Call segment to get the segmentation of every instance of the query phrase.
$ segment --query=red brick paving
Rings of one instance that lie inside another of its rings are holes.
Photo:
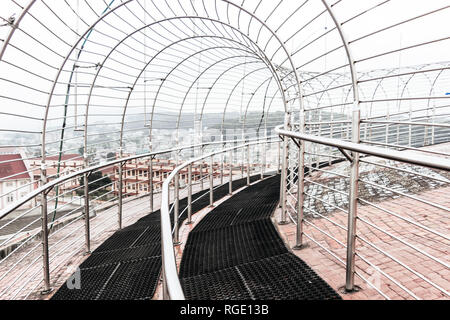
[[[421,299],[448,299],[449,297],[420,277],[422,276],[448,292],[450,288],[450,270],[445,266],[418,252],[401,242],[358,219],[357,223],[356,258],[356,271],[367,279],[372,279],[372,283],[379,281],[378,289],[391,299],[414,299],[411,295],[363,261],[362,257],[386,273]],[[365,205],[358,205],[358,217],[399,238],[417,248],[440,260],[446,265],[450,264],[450,241],[416,226],[376,208]],[[450,232],[450,218],[447,211],[406,197],[402,197],[376,204],[380,207],[390,210],[401,216],[448,236]],[[293,252],[307,263],[337,291],[345,284],[345,268],[340,262],[312,241],[304,237],[307,248]],[[305,222],[303,231],[345,262],[346,258],[346,250],[335,241],[329,238]],[[437,203],[446,207],[450,207],[450,186],[419,193],[416,197]],[[363,289],[359,292],[350,294],[340,294],[345,299],[385,299],[382,295],[355,275],[355,283]],[[321,218],[306,218],[309,222],[330,234],[346,245],[346,232],[325,219]],[[279,230],[289,247],[294,247],[296,226],[291,223],[284,226],[278,226]],[[343,226],[347,226],[347,214],[341,211],[336,211],[327,218]],[[367,241],[389,254],[419,274],[415,274],[367,244],[363,240]],[[279,212],[274,216],[279,217]]]

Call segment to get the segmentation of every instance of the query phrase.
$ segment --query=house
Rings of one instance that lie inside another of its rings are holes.
[[[22,198],[34,189],[33,180],[26,166],[22,156],[20,153],[0,153],[0,210],[8,206]],[[20,208],[31,208],[33,202],[29,202]]]
[[[47,176],[48,182],[60,176],[66,175],[79,170],[83,169],[84,165],[83,156],[76,154],[61,154],[61,156],[57,155],[53,156],[47,156],[46,159]],[[32,172],[35,181],[40,181],[41,177],[41,158],[33,158],[27,161],[28,166]],[[73,190],[79,187],[79,178],[75,179],[69,180],[59,185],[59,194]]]

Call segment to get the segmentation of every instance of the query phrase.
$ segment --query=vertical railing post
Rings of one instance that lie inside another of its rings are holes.
[[[221,160],[220,175],[220,185],[223,185],[224,179],[224,155],[222,152],[221,156]],[[223,148],[225,148],[225,145],[223,145]]]
[[[187,203],[188,211],[188,219],[187,224],[192,224],[192,164],[189,164],[188,169],[188,205]]]
[[[209,207],[214,207],[214,201],[213,188],[214,180],[213,182],[214,177],[213,170],[213,157],[212,155],[210,159],[209,174],[209,194],[210,202]]]
[[[244,177],[244,167],[245,151],[245,147],[242,148],[241,156],[240,167],[241,175],[241,179],[245,178]],[[246,140],[244,140],[244,145],[246,142]]]
[[[153,156],[151,156],[149,162],[148,171],[149,185],[150,203],[150,213],[153,213],[154,209],[154,198],[153,179]]]
[[[261,181],[264,177],[265,170],[266,156],[266,145],[264,144],[268,142],[267,141],[266,139],[265,143],[261,143],[261,153],[262,157],[261,162],[261,177],[260,175]]]
[[[288,160],[289,154],[288,137],[284,137],[283,144],[282,166],[281,187],[280,193],[281,209],[281,215],[279,223],[281,225],[288,224],[287,217],[287,208],[286,204],[287,198],[287,185],[288,173],[287,175],[288,167]],[[290,131],[290,112],[285,113],[284,129]]]
[[[230,150],[229,153],[229,195],[232,195],[233,193],[232,178],[233,180],[233,150]]]
[[[358,196],[359,178],[359,153],[353,152],[352,157],[350,180],[349,205],[348,223],[347,242],[347,250],[346,279],[346,283],[345,287],[346,291],[351,292],[355,290],[354,280],[355,270],[355,255],[356,233],[357,209]]]
[[[278,155],[277,160],[278,158],[277,165],[277,171],[278,175],[280,173],[281,161],[281,144],[280,140],[278,140],[277,149]]]
[[[89,188],[88,173],[85,173],[83,177],[84,181],[84,195],[85,201],[84,205],[85,229],[85,254],[89,254],[91,253],[90,248],[90,217],[89,196]]]
[[[199,176],[200,180],[201,190],[205,189],[204,188],[203,173],[203,160],[200,160],[200,178]],[[203,145],[201,148],[201,157],[203,154]]]
[[[50,286],[50,276],[49,257],[48,234],[48,215],[47,192],[45,189],[41,194],[41,227],[42,236],[41,240],[42,246],[43,273],[44,289],[41,293],[44,295],[50,293],[52,290]],[[47,183],[46,166],[44,160],[41,164],[41,185],[45,185]]]
[[[247,166],[246,170],[247,176],[247,186],[251,185],[250,184],[250,145],[248,145],[247,148],[247,158],[246,156]]]
[[[164,267],[163,267],[161,271],[162,289],[163,300],[168,300],[170,299],[167,287],[166,277],[165,276]],[[164,266],[164,261],[163,259],[165,258],[162,258],[162,266]]]
[[[298,158],[297,195],[297,207],[296,209],[297,213],[296,244],[293,249],[297,250],[303,248],[303,232],[304,210],[304,175],[305,169],[304,171],[305,163],[305,142],[300,140],[299,139]]]
[[[354,279],[355,271],[355,250],[356,228],[358,192],[359,170],[359,153],[355,152],[351,153],[352,160],[350,178],[349,209],[347,231],[347,252],[346,275],[346,282],[345,287],[346,291],[355,291]],[[359,94],[358,77],[355,62],[349,42],[342,28],[342,24],[339,23],[335,15],[331,6],[324,0],[321,0],[333,20],[342,40],[347,56],[352,77],[352,84],[354,99],[352,110],[352,143],[360,143],[361,106],[360,103]]]
[[[118,193],[119,191],[118,200],[118,221],[119,229],[122,229],[122,220],[123,200],[123,165],[125,165],[125,163],[120,162],[119,164],[119,168],[118,187]]]
[[[181,243],[179,237],[179,174],[178,172],[175,176],[174,180],[174,245],[180,245]]]

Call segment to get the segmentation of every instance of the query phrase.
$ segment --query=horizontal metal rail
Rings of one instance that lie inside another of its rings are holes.
[[[427,167],[437,169],[450,171],[450,160],[437,157],[426,156],[410,152],[402,152],[394,150],[387,150],[382,148],[349,142],[336,139],[317,136],[290,131],[281,129],[282,125],[275,128],[275,132],[279,135],[301,140],[320,144],[369,155],[383,158]]]
[[[347,272],[359,277],[386,299],[391,299],[379,286],[362,276],[362,272],[366,272],[362,266],[356,266],[354,261],[350,257],[358,256],[363,261],[416,300],[421,298],[396,276],[388,273],[383,266],[378,266],[364,257],[365,251],[361,252],[354,246],[350,247],[350,233],[347,232],[347,246],[343,242],[338,233],[332,233],[328,227],[322,227],[304,218],[304,212],[308,212],[315,217],[320,217],[325,222],[345,231],[351,232],[354,237],[365,244],[364,250],[372,249],[403,267],[406,272],[410,272],[446,296],[450,295],[447,289],[434,280],[434,278],[414,270],[414,260],[406,263],[385,249],[370,241],[370,233],[366,236],[365,231],[357,232],[356,228],[350,230],[350,221],[348,227],[337,222],[331,217],[316,211],[313,203],[318,200],[319,206],[330,206],[324,210],[333,212],[340,211],[349,216],[348,210],[327,201],[330,192],[337,193],[340,197],[350,197],[348,187],[344,186],[338,190],[325,182],[315,182],[313,177],[305,178],[291,172],[297,169],[299,159],[294,155],[289,167],[291,173],[286,177],[289,187],[285,192],[289,197],[285,200],[289,209],[287,213],[292,221],[297,225],[297,244],[295,249],[302,247],[302,235],[306,237],[344,264]],[[416,148],[415,152],[407,151],[399,151],[308,134],[283,129],[279,125],[274,131],[285,139],[292,138],[299,149],[302,141],[335,148],[342,152],[349,162],[353,162],[355,155],[347,152],[381,158],[426,168],[450,171],[450,160],[444,157],[420,155],[421,149]],[[413,255],[447,268],[449,263],[434,252],[428,252],[422,247],[423,243],[416,243],[404,235],[392,231],[373,222],[368,212],[360,217],[355,214],[355,218],[373,232],[374,230],[413,251]],[[406,216],[367,201],[361,195],[356,198],[359,203],[371,206],[412,226],[448,240],[448,236]],[[432,206],[444,212],[450,212],[448,206],[425,200],[415,196],[363,179],[358,175],[355,180],[374,188],[378,188],[406,198]],[[366,160],[360,160],[368,164],[390,169],[436,181],[444,185],[449,183],[445,177],[440,175],[435,177],[426,172],[415,173],[412,169],[408,169],[403,167],[397,168],[392,164],[378,163]],[[347,261],[345,262],[321,242],[328,242],[329,238],[347,249]],[[318,158],[314,159],[318,166],[307,171],[309,175],[314,172],[322,172],[332,176],[332,179],[346,179],[350,176],[328,170],[320,169],[318,165],[328,163]],[[307,191],[303,182],[322,188],[325,193],[322,197]],[[303,225],[319,231],[318,240],[303,231]],[[299,199],[300,195],[307,198],[299,205],[293,205],[290,200]],[[302,183],[294,183],[295,178],[302,179]],[[328,158],[328,155],[321,155],[322,158]],[[303,166],[308,167],[307,163]]]

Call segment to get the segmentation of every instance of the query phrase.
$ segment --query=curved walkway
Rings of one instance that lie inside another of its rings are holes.
[[[210,212],[194,229],[189,235],[183,254],[180,269],[180,277],[186,298],[196,300],[242,299],[251,300],[340,299],[339,295],[308,266],[288,250],[272,223],[270,218],[277,206],[279,198],[279,176],[275,176],[246,188]]]
[[[160,277],[161,265],[160,220],[160,212],[159,210],[142,218],[132,225],[116,232],[101,245],[80,265],[79,270],[69,277],[68,282],[62,285],[52,298],[56,300],[131,300],[152,299]],[[208,189],[193,195],[193,213],[197,212],[209,205]],[[214,190],[214,201],[219,200],[228,194],[228,184],[225,184]],[[247,179],[245,178],[233,182],[233,191],[245,186]],[[187,207],[187,198],[180,199],[180,213]],[[187,209],[180,218],[180,226],[187,217]],[[251,181],[256,181],[259,176],[251,177]],[[202,194],[201,198],[195,201]]]

